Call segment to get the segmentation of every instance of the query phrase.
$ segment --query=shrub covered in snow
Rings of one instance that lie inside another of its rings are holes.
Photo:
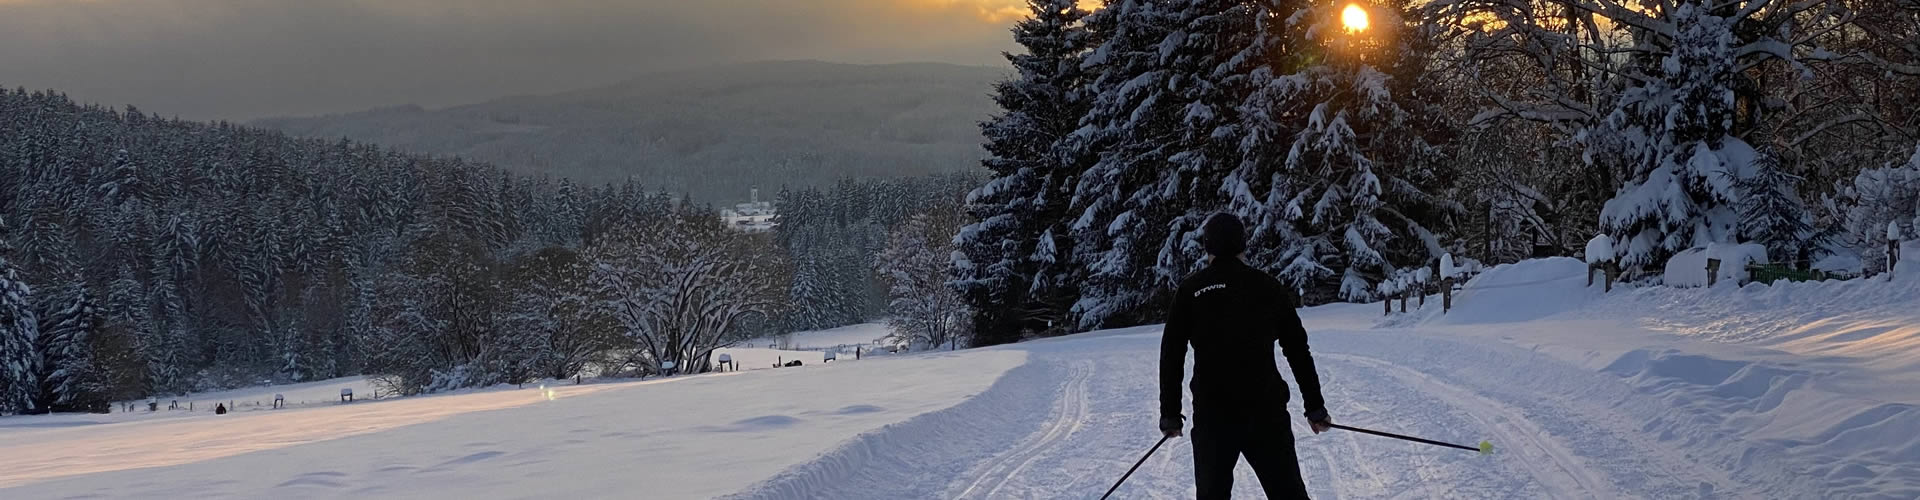
[[[1850,186],[1845,186],[1842,196],[1848,203],[1841,243],[1858,251],[1868,272],[1876,272],[1887,268],[1886,241],[1895,236],[1907,236],[1920,232],[1920,145],[1916,145],[1914,155],[1903,164],[1897,164],[1882,168],[1865,169],[1856,176]]]

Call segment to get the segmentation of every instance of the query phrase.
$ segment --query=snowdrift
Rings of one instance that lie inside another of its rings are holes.
[[[1534,320],[1573,310],[1600,296],[1603,287],[1597,283],[1592,287],[1586,287],[1587,264],[1577,259],[1569,258],[1548,258],[1496,266],[1469,280],[1455,296],[1454,309],[1442,315],[1438,308],[1430,307],[1422,311],[1427,321],[1436,324],[1454,325],[1508,323]]]
[[[1439,328],[1462,335],[1492,336],[1599,370],[1664,403],[1645,413],[1644,429],[1663,441],[1675,442],[1753,482],[1778,474],[1813,474],[1823,496],[1910,498],[1920,493],[1920,378],[1920,266],[1904,265],[1892,275],[1845,281],[1732,285],[1704,288],[1662,286],[1617,288],[1610,295],[1586,284],[1584,262],[1555,258],[1498,266],[1465,284],[1450,315],[1433,308],[1397,322],[1401,326]],[[1805,470],[1770,470],[1764,464],[1808,463]],[[1704,269],[1689,276],[1704,281]]]

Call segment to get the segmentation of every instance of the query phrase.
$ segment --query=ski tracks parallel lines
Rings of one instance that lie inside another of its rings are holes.
[[[990,460],[977,476],[954,498],[993,498],[1015,477],[1078,429],[1088,416],[1090,404],[1087,387],[1094,371],[1092,360],[1082,360],[1075,363],[1049,421],[1038,432],[1036,437],[1017,447]]]
[[[1585,462],[1557,441],[1547,438],[1546,432],[1532,423],[1518,410],[1460,387],[1437,380],[1423,373],[1370,357],[1342,354],[1326,354],[1322,356],[1379,368],[1381,373],[1417,387],[1428,389],[1430,393],[1456,403],[1470,416],[1481,423],[1500,440],[1509,443],[1501,449],[1521,453],[1519,463],[1530,471],[1555,498],[1606,498],[1615,496],[1610,483],[1591,472]],[[1547,469],[1535,458],[1544,458],[1559,474]],[[1571,488],[1563,481],[1558,478],[1571,479]]]

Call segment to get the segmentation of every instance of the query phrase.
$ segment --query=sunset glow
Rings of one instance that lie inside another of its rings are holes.
[[[1346,29],[1351,32],[1360,32],[1366,30],[1369,26],[1368,14],[1365,9],[1356,4],[1349,4],[1342,13],[1342,22]]]
[[[1011,23],[1025,18],[1030,14],[1024,1],[1016,0],[904,0],[905,4],[921,8],[944,9],[955,10],[972,14],[980,20],[992,23]],[[1102,3],[1098,0],[1079,0],[1080,7],[1089,11],[1099,8]]]

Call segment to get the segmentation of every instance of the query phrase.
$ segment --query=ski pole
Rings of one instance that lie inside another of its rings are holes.
[[[1168,434],[1157,443],[1118,480],[1100,499],[1105,500],[1125,482],[1130,476],[1134,472],[1166,442],[1174,436]]]
[[[1481,441],[1479,448],[1413,437],[1373,430],[1329,423],[1328,427],[1357,432],[1439,446],[1478,452],[1483,455],[1492,454],[1492,444],[1488,441]]]

